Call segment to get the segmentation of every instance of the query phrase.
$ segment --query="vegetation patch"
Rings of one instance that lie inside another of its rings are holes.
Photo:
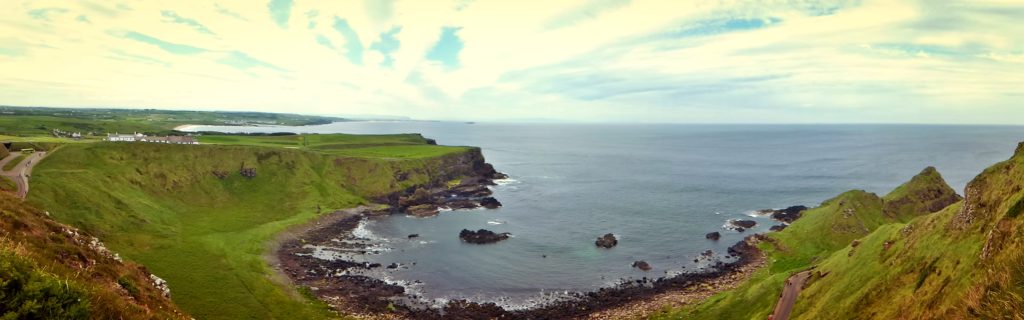
[[[9,171],[11,170],[24,160],[24,159],[28,156],[24,154],[20,154],[16,156],[15,157],[15,158],[6,163],[2,168],[3,171]]]

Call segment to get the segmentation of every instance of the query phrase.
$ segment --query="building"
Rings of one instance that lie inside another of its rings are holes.
[[[140,133],[136,133],[132,135],[125,135],[114,133],[116,134],[108,134],[106,141],[119,142],[144,142],[157,143],[180,144],[197,145],[200,143],[192,136],[147,136]]]
[[[106,141],[121,142],[127,142],[142,141],[140,140],[146,136],[137,132],[131,135],[117,133],[111,134],[108,133]]]

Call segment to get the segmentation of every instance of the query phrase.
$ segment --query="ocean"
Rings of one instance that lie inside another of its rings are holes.
[[[493,187],[495,196],[504,204],[500,209],[444,212],[433,218],[416,218],[396,215],[367,221],[356,231],[375,240],[387,251],[365,258],[373,262],[402,264],[403,268],[388,270],[381,276],[409,285],[409,289],[429,300],[442,301],[452,298],[497,302],[505,306],[526,306],[569,291],[590,291],[625,279],[653,278],[696,270],[703,265],[693,260],[707,249],[724,255],[726,248],[752,232],[763,232],[776,223],[765,217],[750,217],[753,210],[801,205],[812,207],[849,189],[861,189],[883,195],[929,166],[935,166],[953,188],[959,191],[985,167],[1008,158],[1024,136],[1024,126],[876,125],[728,125],[524,124],[398,121],[394,122],[344,122],[308,127],[236,127],[196,126],[190,130],[240,132],[361,133],[420,133],[445,145],[481,146],[488,161],[511,178]],[[463,244],[457,235],[462,228],[511,232],[514,238],[491,245]],[[753,219],[759,225],[743,234],[722,228],[728,219]],[[620,243],[612,249],[596,248],[593,240],[606,233],[616,234]],[[647,261],[654,268],[646,273],[631,266],[635,260]],[[706,240],[704,234],[715,231],[723,233],[720,241]],[[408,234],[419,234],[419,238],[407,239]]]

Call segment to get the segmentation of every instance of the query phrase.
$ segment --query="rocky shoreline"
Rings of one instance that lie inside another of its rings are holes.
[[[279,269],[297,286],[309,288],[311,293],[339,312],[367,319],[476,319],[511,318],[517,319],[618,318],[628,314],[647,314],[657,309],[650,302],[685,295],[690,300],[715,293],[745,278],[747,274],[763,263],[763,258],[756,245],[763,237],[752,234],[728,249],[728,262],[716,259],[711,255],[702,255],[699,259],[715,260],[705,271],[685,273],[670,277],[621,280],[617,285],[590,292],[579,292],[534,308],[519,310],[507,310],[493,303],[480,303],[463,300],[454,300],[441,307],[433,307],[400,285],[367,275],[383,269],[410,267],[395,265],[384,266],[374,263],[361,263],[339,257],[330,260],[318,255],[317,248],[326,245],[353,255],[372,254],[374,250],[352,233],[363,219],[377,214],[369,207],[335,212],[289,239],[282,240],[276,254]]]
[[[552,319],[617,318],[649,315],[666,303],[692,302],[734,286],[763,264],[763,256],[755,245],[765,238],[757,234],[750,235],[730,247],[724,261],[709,251],[695,258],[707,262],[709,266],[698,271],[657,278],[623,279],[616,285],[589,292],[577,292],[533,308],[508,310],[494,303],[481,303],[464,300],[452,300],[441,306],[434,305],[406,289],[406,285],[386,280],[386,270],[412,267],[395,263],[385,266],[378,263],[357,262],[360,255],[374,254],[376,249],[368,239],[361,239],[353,233],[364,219],[375,216],[401,214],[419,217],[431,217],[443,211],[482,208],[496,208],[501,205],[492,195],[488,186],[494,185],[494,180],[508,177],[484,163],[473,168],[474,176],[463,179],[457,184],[412,187],[376,199],[381,205],[339,211],[329,214],[278,240],[278,246],[269,261],[297,287],[308,288],[308,292],[341,313],[367,319]],[[465,230],[458,236],[468,243],[491,243],[507,239],[508,234],[481,229],[477,231]],[[596,240],[595,245],[606,248],[614,247],[616,240],[612,233]],[[633,266],[642,270],[650,267],[645,261],[637,261]]]

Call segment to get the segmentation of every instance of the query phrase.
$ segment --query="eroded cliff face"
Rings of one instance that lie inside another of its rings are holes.
[[[492,193],[488,186],[494,185],[494,180],[508,177],[495,170],[493,166],[486,162],[480,148],[470,148],[464,152],[447,155],[431,161],[425,165],[396,173],[396,181],[402,182],[410,176],[414,175],[425,176],[421,183],[413,184],[401,190],[389,192],[385,195],[376,197],[377,202],[388,205],[386,209],[379,209],[377,213],[404,213],[415,216],[424,217],[439,214],[439,208],[456,209],[470,209],[480,207],[494,209],[502,205],[497,199],[490,197]]]

